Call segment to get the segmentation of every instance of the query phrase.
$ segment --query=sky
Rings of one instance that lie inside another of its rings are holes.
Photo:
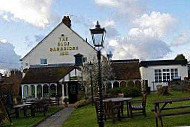
[[[0,69],[20,68],[20,63],[19,59],[25,55],[54,28],[60,23],[64,15],[69,15],[72,22],[72,29],[84,38],[87,38],[89,43],[92,43],[89,29],[94,27],[97,20],[99,21],[101,26],[105,28],[107,32],[103,52],[105,54],[110,51],[113,53],[113,59],[135,59],[146,60],[169,59],[174,59],[179,54],[184,54],[187,59],[190,60],[190,0],[0,0]]]

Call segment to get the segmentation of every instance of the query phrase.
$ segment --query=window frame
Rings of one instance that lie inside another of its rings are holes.
[[[162,68],[164,69],[154,69],[154,82],[157,83],[171,81],[174,80],[172,79],[179,76],[179,69],[177,68],[168,68],[170,69],[166,68]]]
[[[47,65],[48,63],[48,62],[47,58],[40,58],[40,64],[43,65]],[[42,60],[46,60],[46,62],[42,63]]]

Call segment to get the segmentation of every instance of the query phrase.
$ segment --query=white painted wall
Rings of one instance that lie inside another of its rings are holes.
[[[75,55],[79,53],[83,55],[85,56],[83,57],[87,57],[87,61],[91,61],[96,58],[96,51],[85,41],[74,32],[65,25],[66,24],[60,23],[49,35],[32,50],[24,57],[23,57],[22,61],[23,69],[31,67],[29,66],[32,65],[40,65],[40,58],[44,58],[47,59],[48,64],[52,64],[69,63],[74,63],[75,61],[74,55]],[[57,47],[59,39],[60,36],[61,38],[61,34],[64,34],[68,39],[70,46],[78,47],[78,50],[69,50],[69,55],[60,56],[60,52],[58,51],[54,52],[50,52],[50,48]]]
[[[64,77],[64,82],[66,82],[70,81],[70,77],[75,77],[73,76],[82,77],[82,72],[77,69],[74,69]]]
[[[157,69],[173,69],[177,68],[178,70],[178,76],[181,76],[181,80],[184,80],[184,77],[188,77],[188,68],[187,66],[175,65],[167,65],[163,66],[154,66],[144,67],[140,67],[140,72],[142,81],[143,80],[148,80],[148,86],[152,88],[150,89],[153,90],[153,83],[151,83],[155,81],[155,76],[154,72],[155,74],[154,70]],[[160,83],[155,83],[155,87],[154,87],[156,91],[156,86],[159,85],[166,85],[168,84]]]

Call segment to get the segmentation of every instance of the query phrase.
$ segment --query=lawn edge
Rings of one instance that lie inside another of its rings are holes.
[[[46,117],[35,124],[30,127],[35,127],[39,125],[41,123],[45,121],[46,119],[60,111],[64,109],[65,108],[62,108],[60,109],[55,112],[51,114],[46,116]]]

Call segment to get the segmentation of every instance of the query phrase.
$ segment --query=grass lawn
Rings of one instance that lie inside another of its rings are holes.
[[[48,116],[61,109],[62,109],[62,107],[54,106],[53,107],[49,107],[48,112],[47,112],[45,117],[44,118],[43,113],[37,113],[35,117],[34,118],[30,117],[25,118],[25,117],[22,116],[23,114],[23,112],[20,113],[21,115],[21,117],[17,119],[16,118],[12,118],[13,122],[13,125],[11,127],[31,127],[47,117]],[[10,127],[10,124],[8,123],[7,123],[2,126],[4,127]]]
[[[172,92],[171,95],[167,96],[159,96],[159,95],[155,93],[151,93],[151,94],[147,96],[147,108],[146,106],[147,113],[147,117],[141,116],[134,116],[133,118],[129,118],[123,119],[120,121],[116,121],[115,125],[114,123],[113,125],[111,120],[106,121],[105,123],[105,127],[154,127],[155,125],[155,119],[153,113],[151,112],[151,108],[152,110],[154,106],[152,103],[153,100],[159,100],[175,98],[186,97],[190,96],[190,93]],[[63,127],[98,127],[98,125],[96,119],[95,107],[90,105],[83,107],[75,110],[70,117],[63,125]],[[178,126],[186,126],[190,125],[190,114],[186,114],[188,115],[180,115],[167,117],[163,117],[163,122],[165,127]],[[189,104],[190,106],[190,101],[188,101],[184,102],[176,103],[175,105],[182,105]],[[174,104],[172,105],[173,107],[174,105]],[[187,109],[190,110],[190,108]]]

